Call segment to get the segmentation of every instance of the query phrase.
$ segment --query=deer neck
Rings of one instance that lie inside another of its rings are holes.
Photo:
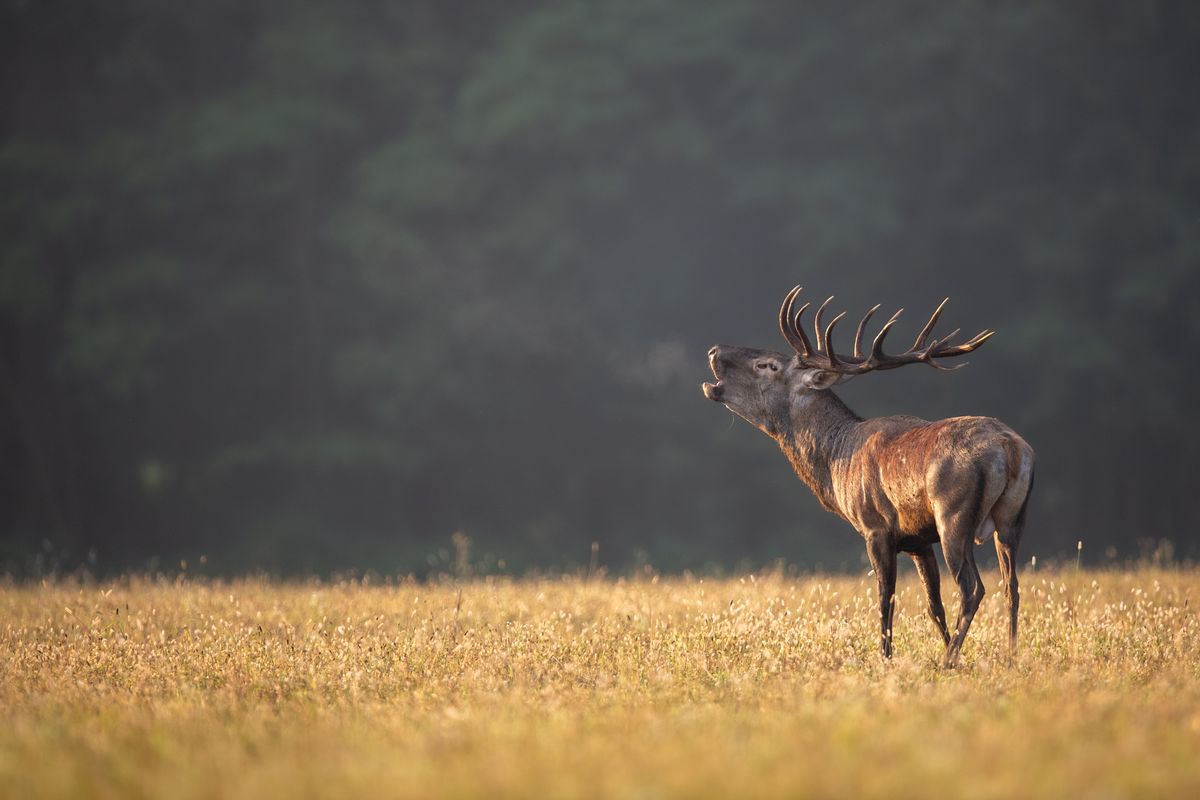
[[[788,428],[777,437],[777,441],[798,475],[810,488],[826,509],[838,512],[833,484],[832,465],[849,454],[853,447],[854,432],[861,418],[852,411],[831,391],[814,391],[798,394],[791,405]]]

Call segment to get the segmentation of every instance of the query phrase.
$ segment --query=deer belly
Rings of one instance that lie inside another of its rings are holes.
[[[922,497],[898,497],[880,494],[867,498],[857,506],[855,518],[851,520],[859,530],[889,530],[900,536],[916,537],[924,541],[927,533],[932,532],[932,542],[937,540],[935,520],[929,507]]]
[[[896,508],[897,530],[903,534],[908,534],[920,537],[926,532],[934,531],[934,538],[936,542],[936,527],[933,515],[925,504],[914,504],[906,508],[902,506]]]
[[[888,481],[884,486],[885,497],[895,521],[895,531],[905,534],[918,535],[922,532],[935,527],[935,519],[923,484],[915,480],[902,480]]]

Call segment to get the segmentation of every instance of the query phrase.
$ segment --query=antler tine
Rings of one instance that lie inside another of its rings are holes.
[[[871,352],[867,362],[863,362],[865,367],[874,368],[891,360],[882,350],[883,343],[887,335],[891,328],[897,321],[904,309],[901,308],[883,325],[873,342]]]
[[[916,357],[911,362],[904,360],[904,356],[900,357],[899,362],[896,366],[917,361],[925,363],[941,371],[954,371],[961,368],[965,363],[956,365],[952,367],[946,367],[935,361],[933,357],[938,348],[943,346],[950,336],[940,339],[936,339],[932,341],[926,349],[915,354]]]
[[[834,297],[830,296],[820,306],[815,313],[814,326],[817,339],[817,352],[826,352],[826,344],[822,337],[821,318],[823,313]]]
[[[926,338],[933,329],[944,308],[950,299],[947,296],[937,307],[925,325],[921,330],[917,338],[909,352],[919,351],[923,348]]]
[[[995,335],[996,331],[985,329],[969,341],[957,347],[964,348],[962,352],[969,352],[977,348],[990,338]]]
[[[938,358],[961,355],[971,352],[975,350],[995,334],[995,331],[989,330],[984,330],[968,341],[955,346],[945,347],[946,341],[944,338],[938,349],[932,356]]]
[[[968,365],[970,362],[961,362],[953,366],[945,366],[938,362],[932,359],[930,359],[925,362],[926,363],[938,370],[947,372],[956,371]]]
[[[795,296],[803,289],[800,285],[796,285],[786,294],[779,312],[779,321],[782,333],[787,337],[786,326],[790,305],[793,301]]]
[[[932,358],[941,357],[941,354],[950,350],[949,342],[959,333],[961,329],[956,329],[945,336],[934,340],[918,354],[925,360],[932,365]]]
[[[805,302],[803,306],[795,313],[791,321],[792,328],[795,335],[797,335],[803,344],[802,358],[808,358],[813,355],[813,348],[804,331],[801,321],[803,313],[810,307],[811,303]]]
[[[857,329],[854,341],[853,356],[856,359],[862,359],[861,346],[861,340],[867,324],[870,319],[878,310],[882,304],[877,304],[869,310],[860,322]]]
[[[779,325],[781,333],[791,346],[803,356],[807,357],[810,349],[806,338],[797,338],[791,324],[792,316],[791,311],[796,297],[802,289],[798,284],[786,295],[779,313]]]
[[[835,326],[847,313],[843,311],[838,314],[833,318],[825,329],[824,334],[824,339],[826,347],[826,353],[831,368],[837,368],[841,362],[836,357],[833,346],[831,336]]]
[[[961,327],[956,329],[940,339],[935,341],[930,347],[931,351],[935,347],[944,347],[961,331]]]

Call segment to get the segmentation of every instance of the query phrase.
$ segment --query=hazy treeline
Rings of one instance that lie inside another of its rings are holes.
[[[1041,455],[1026,553],[1136,551],[1139,537],[1170,538],[1192,553],[1200,541],[1186,504],[1200,466],[1200,428],[1193,419],[1200,323],[1200,5],[1173,2],[1011,3],[404,2],[7,2],[0,14],[0,556],[9,566],[94,561],[101,570],[207,555],[210,570],[423,569],[457,530],[473,538],[475,559],[523,566],[586,563],[592,540],[609,566],[647,560],[668,569],[781,558],[809,566],[857,562],[860,545],[850,528],[819,509],[770,442],[698,393],[712,342],[785,348],[772,317],[794,282],[858,315],[877,302],[909,309],[894,342],[902,347],[937,300],[952,296],[940,330],[994,328],[1000,333],[953,376],[918,367],[858,379],[840,392],[859,413],[993,414],[1019,429]]]

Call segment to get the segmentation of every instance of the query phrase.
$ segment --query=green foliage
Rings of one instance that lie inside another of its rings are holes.
[[[849,386],[847,397],[863,413],[994,413],[1024,432],[1043,456],[1031,536],[1045,552],[1085,539],[1126,549],[1129,528],[1180,536],[1188,478],[1200,465],[1200,436],[1190,418],[1195,380],[1185,357],[1199,339],[1200,114],[1183,76],[1197,73],[1200,14],[1177,4],[1030,5],[940,4],[699,4],[679,0],[492,4],[182,4],[127,1],[100,5],[8,4],[0,13],[5,109],[0,115],[0,354],[6,415],[0,428],[1,535],[18,542],[51,538],[80,554],[95,546],[113,566],[158,554],[240,552],[247,566],[279,566],[290,541],[323,553],[312,568],[350,566],[358,558],[411,561],[462,528],[513,564],[579,562],[597,539],[614,563],[631,563],[638,552],[667,567],[694,567],[743,559],[854,564],[857,542],[818,510],[770,447],[698,397],[705,348],[715,340],[771,345],[773,304],[796,281],[862,309],[876,302],[922,308],[950,293],[954,323],[1000,330],[973,368],[953,378],[900,374]]]

